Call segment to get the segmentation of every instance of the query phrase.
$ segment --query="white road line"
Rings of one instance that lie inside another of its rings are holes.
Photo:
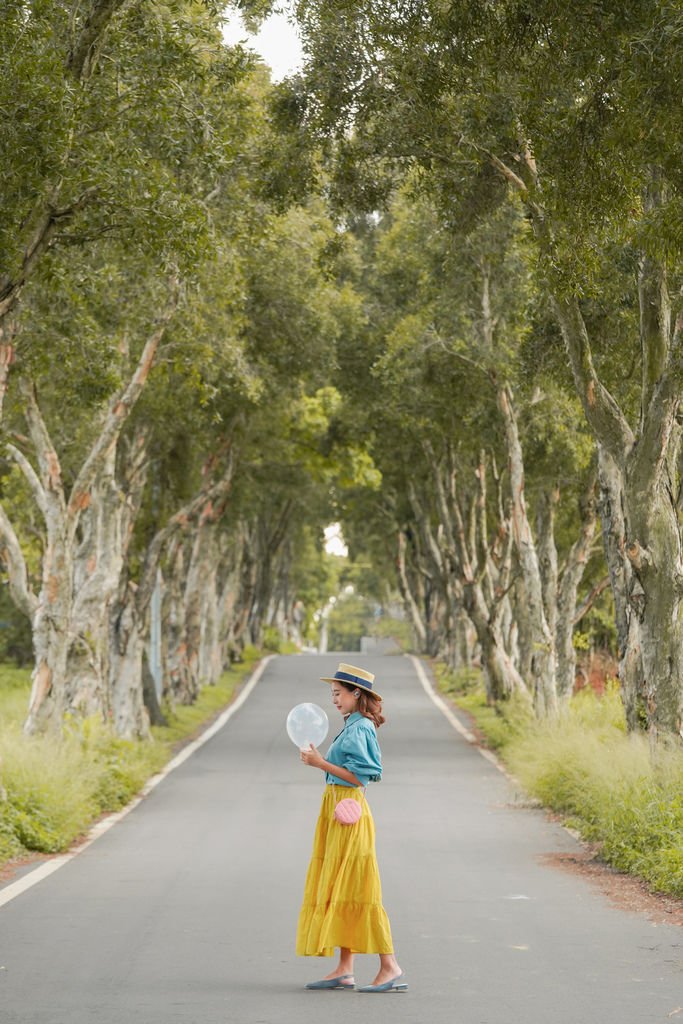
[[[0,889],[0,908],[58,870],[85,850],[102,835],[124,818],[176,768],[182,764],[221,729],[244,703],[256,685],[273,655],[268,655],[261,663],[235,701],[218,717],[214,723],[195,740],[182,749],[177,755],[168,762],[160,772],[150,778],[136,797],[121,810],[98,821],[89,831],[84,841],[71,851],[43,863],[15,882]]]
[[[495,754],[479,745],[476,736],[463,725],[448,705],[438,693],[436,693],[428,678],[421,661],[414,655],[407,655],[412,663],[423,687],[428,696],[453,727],[467,742],[476,747],[479,753],[493,765],[512,782],[516,782]]]

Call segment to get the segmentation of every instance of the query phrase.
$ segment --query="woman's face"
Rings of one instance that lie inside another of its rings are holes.
[[[334,682],[332,685],[332,698],[335,705],[343,716],[349,715],[357,709],[358,699],[353,692]]]

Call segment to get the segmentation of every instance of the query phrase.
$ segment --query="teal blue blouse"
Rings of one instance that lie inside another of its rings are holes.
[[[343,768],[352,773],[364,785],[371,781],[380,781],[382,771],[381,754],[376,734],[376,727],[372,721],[358,712],[354,712],[346,721],[344,728],[334,740],[325,758],[330,763]],[[326,784],[348,785],[350,783],[326,771]]]

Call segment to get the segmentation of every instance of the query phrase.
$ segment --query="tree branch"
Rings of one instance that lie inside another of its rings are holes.
[[[523,180],[510,168],[494,154],[489,151],[482,150],[483,153],[491,163],[509,183],[511,183],[524,199],[527,195],[527,186]]]
[[[665,370],[669,345],[670,306],[665,272],[657,262],[649,257],[644,257],[641,263],[638,282],[640,317],[640,335],[642,358],[642,417],[646,415],[656,384]]]
[[[89,13],[81,30],[70,49],[66,61],[66,68],[77,81],[84,82],[90,78],[95,68],[99,54],[108,26],[117,12],[124,7],[128,0],[94,0]]]
[[[12,444],[8,444],[6,448],[23,473],[28,483],[32,493],[44,517],[48,515],[46,492],[38,476],[30,462],[23,453]]]
[[[573,620],[573,625],[578,624],[583,617],[591,608],[600,594],[606,589],[610,582],[610,578],[607,574],[597,583],[593,587],[581,604],[576,610]]]
[[[0,505],[0,557],[5,565],[8,574],[10,594],[16,607],[32,620],[39,601],[30,587],[27,566],[18,539],[2,505]]]
[[[566,299],[553,292],[551,298],[569,357],[577,391],[587,420],[597,440],[606,448],[617,463],[623,465],[624,458],[633,446],[634,436],[616,401],[599,380],[593,365],[589,337],[576,297]]]
[[[156,574],[164,547],[177,531],[187,528],[191,520],[197,516],[208,502],[213,502],[226,493],[230,486],[234,472],[235,462],[232,449],[228,449],[226,467],[221,478],[213,484],[206,481],[204,485],[186,504],[179,509],[163,528],[158,531],[147,550],[140,583],[136,596],[136,612],[142,617],[146,611],[154,589]]]
[[[423,618],[414,597],[407,578],[405,554],[406,546],[406,538],[403,530],[399,528],[398,533],[397,565],[399,586],[406,604],[410,613],[413,625],[421,646],[425,645],[427,633]]]
[[[14,361],[16,349],[13,343],[14,333],[14,325],[9,324],[7,330],[0,326],[0,422],[2,419],[4,400],[8,386],[8,381],[10,369]]]
[[[550,286],[551,298],[571,364],[577,391],[587,420],[597,440],[608,449],[617,462],[621,462],[634,443],[633,433],[615,400],[600,381],[594,368],[587,330],[575,297],[564,299],[561,288]],[[528,185],[494,154],[487,151],[482,151],[496,169],[514,186],[529,212],[534,232],[543,250],[549,251],[552,247],[552,241],[543,209],[530,198]],[[528,150],[521,162],[534,184],[537,179],[537,170],[533,158]]]
[[[19,300],[23,287],[35,269],[42,255],[50,248],[58,223],[69,218],[89,204],[99,191],[98,187],[94,186],[87,189],[69,206],[59,209],[56,205],[56,197],[59,190],[54,188],[51,198],[46,201],[44,208],[38,215],[37,225],[26,248],[19,273],[15,277],[8,276],[0,280],[0,320],[12,310]]]
[[[113,402],[103,429],[92,448],[76,479],[69,499],[68,512],[73,530],[80,512],[87,501],[88,493],[99,468],[111,447],[115,444],[125,421],[141,393],[149,375],[156,352],[167,326],[177,307],[179,299],[176,277],[171,280],[171,291],[163,311],[157,320],[153,331],[148,338],[133,375],[123,393]]]
[[[45,514],[48,510],[48,495],[53,494],[62,512],[66,510],[66,505],[61,475],[61,466],[40,410],[32,380],[21,377],[20,388],[25,400],[25,414],[39,467],[40,478],[43,494],[41,509]]]

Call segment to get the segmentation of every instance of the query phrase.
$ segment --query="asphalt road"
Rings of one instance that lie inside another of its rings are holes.
[[[407,657],[348,657],[375,671],[389,721],[380,731],[385,780],[370,789],[385,907],[391,920],[397,954],[411,988],[407,993],[375,996],[351,992],[307,992],[304,983],[327,974],[332,961],[294,957],[295,927],[321,794],[322,775],[302,764],[283,727],[288,710],[297,703],[314,700],[329,711],[331,739],[339,729],[327,687],[317,677],[335,672],[338,655],[274,658],[244,705],[221,731],[164,780],[133,812],[61,869],[0,908],[0,1023],[11,1024],[330,1024],[371,1021],[381,1024],[642,1024],[683,1021],[681,930],[611,906],[586,880],[547,866],[542,855],[576,849],[574,839],[540,812],[519,806],[509,781],[458,734],[425,694]],[[376,957],[358,957],[356,982],[368,983],[375,974]]]

